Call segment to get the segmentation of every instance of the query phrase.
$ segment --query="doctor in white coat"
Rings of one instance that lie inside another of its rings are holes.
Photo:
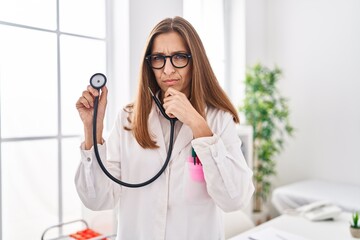
[[[167,114],[178,119],[175,124],[173,152],[167,169],[156,181],[142,188],[129,188],[118,185],[110,180],[101,170],[94,156],[92,138],[92,122],[94,97],[99,95],[98,91],[89,86],[78,100],[76,106],[84,126],[85,141],[81,145],[81,161],[75,177],[76,188],[81,199],[85,206],[93,210],[102,210],[111,209],[119,204],[117,240],[165,239],[174,240],[196,239],[213,240],[224,239],[222,212],[238,210],[247,205],[253,193],[252,172],[248,167],[241,151],[241,143],[236,130],[236,124],[240,122],[236,110],[220,86],[213,72],[198,34],[188,21],[180,17],[165,19],[157,24],[149,35],[139,76],[139,84],[137,96],[134,102],[128,105],[120,112],[109,137],[105,143],[102,137],[103,125],[108,89],[104,86],[101,90],[99,105],[97,127],[97,146],[105,165],[111,174],[125,182],[138,183],[146,181],[157,173],[165,161],[169,144],[170,123],[161,113],[152,99],[148,87],[153,91],[160,100]],[[197,153],[196,164],[192,161],[192,149]]]

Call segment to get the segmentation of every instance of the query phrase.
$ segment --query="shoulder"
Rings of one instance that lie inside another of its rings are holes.
[[[118,111],[118,114],[116,120],[116,124],[121,127],[130,127],[131,123],[131,121],[133,114],[133,106],[130,104],[128,104]]]
[[[220,120],[224,121],[225,120],[227,121],[232,120],[233,122],[233,117],[229,112],[216,108],[208,106],[206,110],[206,116],[208,119],[209,120]]]

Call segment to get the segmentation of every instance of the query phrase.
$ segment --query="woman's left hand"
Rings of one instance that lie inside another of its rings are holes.
[[[163,104],[166,113],[170,117],[176,117],[180,121],[185,124],[189,126],[192,130],[195,138],[203,136],[212,136],[212,133],[205,119],[198,113],[189,100],[185,94],[170,87],[167,90],[164,95]]]

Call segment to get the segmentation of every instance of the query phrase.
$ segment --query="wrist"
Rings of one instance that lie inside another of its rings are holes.
[[[85,149],[88,150],[93,146],[93,128],[91,127],[85,127],[84,131],[85,143]],[[103,144],[103,137],[102,135],[103,131],[103,127],[101,126],[97,126],[96,137],[96,143],[99,144]]]
[[[194,118],[194,120],[191,124],[190,127],[192,130],[194,139],[195,138],[204,137],[208,137],[213,136],[213,133],[204,118],[200,116],[199,118]]]

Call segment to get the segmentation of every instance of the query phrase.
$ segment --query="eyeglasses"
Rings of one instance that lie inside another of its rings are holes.
[[[150,66],[155,69],[160,69],[164,67],[166,62],[166,58],[170,58],[170,61],[172,65],[176,68],[183,68],[187,66],[191,57],[191,54],[181,53],[175,53],[177,54],[166,56],[167,55],[155,54],[149,55],[145,57],[145,58]]]

